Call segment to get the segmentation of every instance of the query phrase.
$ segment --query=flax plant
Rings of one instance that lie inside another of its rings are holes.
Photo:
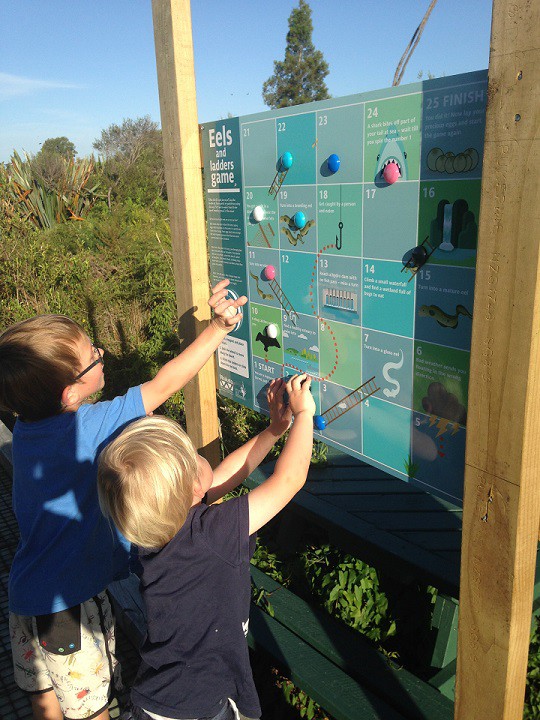
[[[93,158],[84,158],[79,160],[56,157],[55,161],[59,169],[53,183],[45,181],[37,163],[25,152],[24,159],[15,151],[8,166],[8,197],[14,208],[18,206],[25,218],[33,223],[36,227],[44,229],[69,220],[81,221],[97,200],[98,185],[88,187],[94,166]]]

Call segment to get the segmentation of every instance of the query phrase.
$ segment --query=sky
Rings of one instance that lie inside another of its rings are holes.
[[[80,156],[89,155],[102,130],[127,118],[149,116],[160,124],[151,0],[0,0],[1,51],[0,56],[0,162],[8,162],[13,151],[35,153],[46,138],[66,136],[74,143]],[[288,18],[299,0],[191,0],[198,112],[200,122],[268,110],[262,99],[262,84],[273,74],[273,62],[284,58]],[[429,0],[311,0],[314,45],[324,56],[331,71],[325,80],[332,98],[391,86],[396,66],[429,4]],[[441,77],[488,67],[492,0],[438,0],[400,84],[415,82],[420,71]]]

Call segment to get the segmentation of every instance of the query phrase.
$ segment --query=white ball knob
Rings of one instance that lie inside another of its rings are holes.
[[[264,219],[265,215],[265,212],[263,207],[261,206],[257,206],[253,209],[252,214],[253,220],[256,222],[260,222]]]

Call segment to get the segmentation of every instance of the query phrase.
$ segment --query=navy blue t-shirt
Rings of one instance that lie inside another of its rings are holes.
[[[260,717],[261,711],[249,661],[247,641],[251,587],[249,562],[255,548],[255,535],[249,537],[249,515],[248,496],[244,495],[221,504],[208,506],[202,504],[191,508],[185,523],[174,538],[161,551],[139,550],[142,568],[141,589],[147,612],[147,635],[141,649],[142,662],[132,690],[132,700],[134,704],[156,714],[171,718],[190,718],[212,716],[219,712],[229,696],[235,701],[241,713],[249,717]]]

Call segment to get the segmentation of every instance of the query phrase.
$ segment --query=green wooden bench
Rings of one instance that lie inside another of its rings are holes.
[[[274,621],[291,633],[302,643],[299,659],[287,656],[284,664],[279,652],[273,651],[268,640],[261,632],[259,622],[249,621],[253,646],[261,645],[271,651],[273,655],[290,669],[292,679],[336,718],[353,719],[377,717],[397,717],[418,720],[451,720],[453,716],[453,703],[436,689],[425,683],[403,668],[398,668],[383,654],[356,632],[331,618],[323,611],[318,610],[283,587],[253,566],[252,577],[257,590],[266,590],[265,596],[271,606]],[[322,670],[330,662],[339,672],[343,692],[329,686]],[[355,710],[349,711],[342,693],[350,693],[349,700],[361,691],[366,699],[362,705],[355,700]],[[315,683],[306,681],[305,674],[310,663],[315,671]],[[387,704],[392,709],[384,709],[382,704]],[[309,655],[306,645],[312,650]]]
[[[432,620],[432,645],[429,649],[431,674],[429,682],[415,678],[417,694],[427,693],[425,698],[409,697],[408,687],[402,688],[399,694],[403,711],[408,712],[417,705],[420,709],[405,718],[453,717],[452,705],[457,651],[457,632],[461,527],[461,509],[355,459],[329,448],[328,465],[322,468],[311,468],[305,488],[294,499],[288,509],[300,517],[326,529],[330,543],[353,554],[402,585],[433,584],[438,590]],[[247,481],[248,487],[254,487],[264,481],[273,471],[273,463],[257,469]],[[362,678],[363,682],[369,681],[369,666],[380,662],[377,651],[365,642],[363,666],[367,666],[367,677]],[[433,716],[427,712],[428,698],[433,702],[433,691],[444,703]],[[390,683],[387,691],[395,702]],[[298,528],[298,516],[293,524]]]
[[[453,717],[448,703],[431,716],[427,709],[434,700],[431,691],[436,687],[438,696],[453,702],[456,665],[461,533],[462,513],[461,508],[342,453],[329,449],[328,466],[311,469],[304,489],[297,494],[287,510],[295,515],[294,522],[287,525],[287,532],[299,531],[299,519],[304,519],[326,529],[331,543],[355,555],[398,583],[405,585],[432,585],[438,590],[431,620],[428,681],[416,679],[418,685],[405,685],[396,695],[392,682],[388,682],[387,695],[406,717]],[[380,662],[377,651],[365,644],[362,666],[366,668],[365,675],[354,671],[351,664],[341,665],[347,672],[359,678],[367,687],[371,687],[370,665],[376,668]],[[256,470],[246,483],[251,489],[262,482],[273,472],[273,462]],[[540,609],[540,567],[537,559],[537,578],[535,586],[534,613]],[[377,692],[384,691],[385,681],[374,687]],[[415,714],[408,714],[415,705],[421,709]],[[400,677],[413,678],[402,670]],[[415,695],[411,695],[411,687],[415,687]],[[276,612],[276,618],[281,621],[280,613]],[[291,628],[303,636],[300,630]]]

